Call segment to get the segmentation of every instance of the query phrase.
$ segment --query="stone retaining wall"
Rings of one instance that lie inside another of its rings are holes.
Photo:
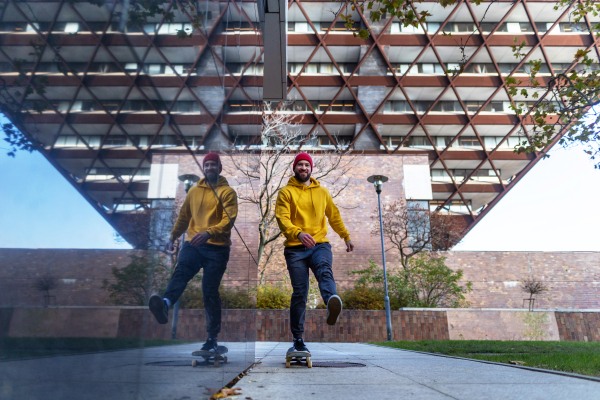
[[[589,341],[600,342],[600,310],[587,310],[583,312],[540,310],[529,312],[524,310],[472,309],[403,309],[392,312],[393,340],[538,340]],[[0,337],[142,337],[148,339],[169,339],[171,335],[171,320],[166,325],[159,325],[146,309],[138,307],[98,307],[94,308],[72,307],[24,307],[20,308],[0,308]],[[386,341],[385,311],[367,311],[345,310],[335,326],[325,325],[326,310],[307,310],[304,339],[313,342],[359,342]],[[220,340],[224,342],[291,341],[292,337],[289,328],[289,310],[223,310]],[[179,340],[202,341],[206,339],[204,310],[187,310],[180,310],[177,336]]]

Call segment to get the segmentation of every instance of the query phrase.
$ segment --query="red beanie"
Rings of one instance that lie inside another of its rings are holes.
[[[220,156],[216,153],[209,153],[204,157],[202,165],[203,165],[204,168],[204,163],[208,161],[214,161],[218,164],[219,168],[219,172],[223,171],[222,170],[222,165],[220,160]]]
[[[296,164],[300,161],[305,160],[309,162],[311,167],[311,173],[313,169],[313,163],[312,159],[310,155],[306,153],[299,153],[295,158],[293,165],[293,170],[295,170]]]

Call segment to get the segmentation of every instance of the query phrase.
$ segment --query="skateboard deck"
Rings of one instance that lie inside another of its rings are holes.
[[[218,346],[216,351],[210,351],[200,350],[192,352],[192,356],[202,357],[206,363],[213,361],[214,366],[218,367],[221,361],[223,361],[223,363],[227,363],[227,356],[224,356],[228,351],[227,347],[223,346]],[[192,367],[195,367],[199,365],[198,360],[192,360]]]
[[[303,361],[305,361],[308,368],[312,368],[311,353],[302,351],[293,351],[286,353],[286,368],[291,368],[291,363],[293,360],[297,364],[303,365]]]

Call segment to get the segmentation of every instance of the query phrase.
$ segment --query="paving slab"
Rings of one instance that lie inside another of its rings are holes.
[[[0,399],[45,399],[77,400],[120,399],[206,399],[238,375],[254,362],[254,342],[250,343],[224,343],[228,348],[228,363],[215,368],[214,365],[191,367],[191,361],[199,358],[191,356],[192,351],[199,349],[203,343],[196,343],[78,355],[60,356],[0,362]],[[180,361],[187,366],[159,366],[147,364],[161,361]]]
[[[255,400],[270,399],[325,399],[329,400],[406,398],[413,399],[507,399],[514,400],[559,399],[600,400],[600,383],[571,377],[498,365],[482,363],[470,360],[449,358],[364,344],[332,343],[308,343],[313,363],[326,361],[360,363],[366,367],[344,368],[327,368],[296,366],[285,368],[285,354],[291,343],[256,342],[257,365],[235,385],[242,390],[242,398]]]

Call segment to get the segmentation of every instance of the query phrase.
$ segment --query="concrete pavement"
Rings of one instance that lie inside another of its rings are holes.
[[[367,366],[360,368],[313,368],[299,367],[285,368],[285,354],[291,343],[256,342],[257,366],[234,386],[242,389],[242,398],[255,400],[272,399],[320,399],[335,400],[364,399],[483,399],[487,400],[500,399],[520,400],[555,399],[600,400],[600,383],[575,378],[460,359],[448,358],[363,344],[325,343],[308,343],[313,362],[328,361],[361,363]]]
[[[228,363],[217,367],[209,365],[192,368],[191,362],[198,357],[191,357],[191,352],[200,348],[202,343],[186,344],[66,356],[59,356],[22,360],[0,361],[0,399],[13,400],[90,400],[107,399],[122,400],[207,399],[254,362],[254,342],[246,343],[223,343],[229,348]],[[184,366],[163,366],[151,364],[165,361],[179,362]]]

